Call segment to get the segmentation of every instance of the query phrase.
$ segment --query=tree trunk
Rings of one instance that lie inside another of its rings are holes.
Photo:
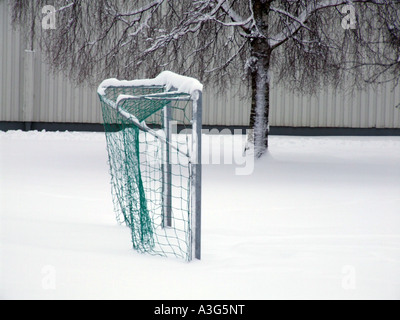
[[[269,56],[264,59],[259,59],[257,68],[252,75],[252,101],[250,121],[250,125],[253,130],[254,138],[254,148],[256,157],[260,157],[267,151],[268,145],[269,123],[270,92],[269,65]]]
[[[254,147],[255,155],[258,159],[267,151],[268,145],[269,122],[270,80],[269,74],[270,66],[271,50],[266,36],[268,33],[268,9],[269,3],[262,0],[253,0],[253,11],[256,23],[256,28],[254,32],[258,36],[251,39],[251,69],[252,101],[250,119],[250,126],[253,130],[254,136]]]

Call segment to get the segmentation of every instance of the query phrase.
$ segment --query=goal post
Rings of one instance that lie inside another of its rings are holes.
[[[192,243],[193,247],[194,246],[192,250],[195,254],[195,258],[201,260],[201,191],[202,167],[201,163],[202,149],[202,142],[201,138],[202,134],[202,94],[201,90],[198,94],[198,99],[193,101],[193,126],[192,130],[193,140],[193,145],[192,172],[194,172],[192,181],[194,193],[192,196],[192,203],[194,207],[192,213],[195,221],[194,225],[195,231],[194,233],[195,239]]]
[[[164,256],[174,256],[188,261],[201,258],[201,141],[202,119],[202,85],[198,80],[166,71],[153,79],[126,81],[111,79],[104,80],[97,89],[102,108],[103,120],[105,130],[110,171],[113,201],[118,220],[131,228],[133,246],[137,251]]]
[[[171,210],[172,200],[172,178],[171,157],[171,152],[169,144],[165,144],[164,156],[165,162],[161,166],[163,177],[163,226],[170,227],[172,226],[172,214]],[[171,128],[172,120],[172,111],[168,103],[163,110],[163,121],[165,136],[168,141],[172,141],[172,132]]]

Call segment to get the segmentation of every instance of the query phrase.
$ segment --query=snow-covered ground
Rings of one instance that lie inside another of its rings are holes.
[[[251,175],[235,175],[237,165],[205,165],[203,171],[203,224],[202,261],[187,262],[139,254],[131,248],[130,229],[117,224],[112,207],[104,133],[0,132],[0,259],[0,298],[76,298],[179,299],[305,299],[309,298],[326,299],[400,299],[400,137],[270,137],[270,153],[256,163]],[[204,148],[205,158],[221,148],[206,135]],[[240,152],[242,145],[241,137],[234,137],[234,148]]]

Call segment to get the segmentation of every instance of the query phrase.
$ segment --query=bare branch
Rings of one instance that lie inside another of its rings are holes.
[[[272,11],[281,13],[289,17],[294,20],[285,30],[269,38],[269,43],[270,47],[275,48],[279,46],[288,40],[292,36],[301,28],[306,27],[305,24],[309,18],[317,12],[321,10],[348,4],[350,0],[330,0],[316,1],[314,0],[309,3],[304,11],[297,17],[295,17],[284,11],[277,8],[271,8]],[[352,0],[352,3],[367,3],[383,5],[387,4],[387,1],[383,0]]]

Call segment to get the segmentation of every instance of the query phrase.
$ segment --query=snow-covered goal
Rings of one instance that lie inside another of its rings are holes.
[[[122,81],[115,79],[108,79],[99,84],[98,93],[101,102],[110,168],[113,200],[118,220],[131,228],[133,246],[136,250],[156,255],[179,257],[189,261],[195,258],[200,259],[201,209],[201,139],[202,117],[202,85],[198,80],[166,71],[153,79]]]

